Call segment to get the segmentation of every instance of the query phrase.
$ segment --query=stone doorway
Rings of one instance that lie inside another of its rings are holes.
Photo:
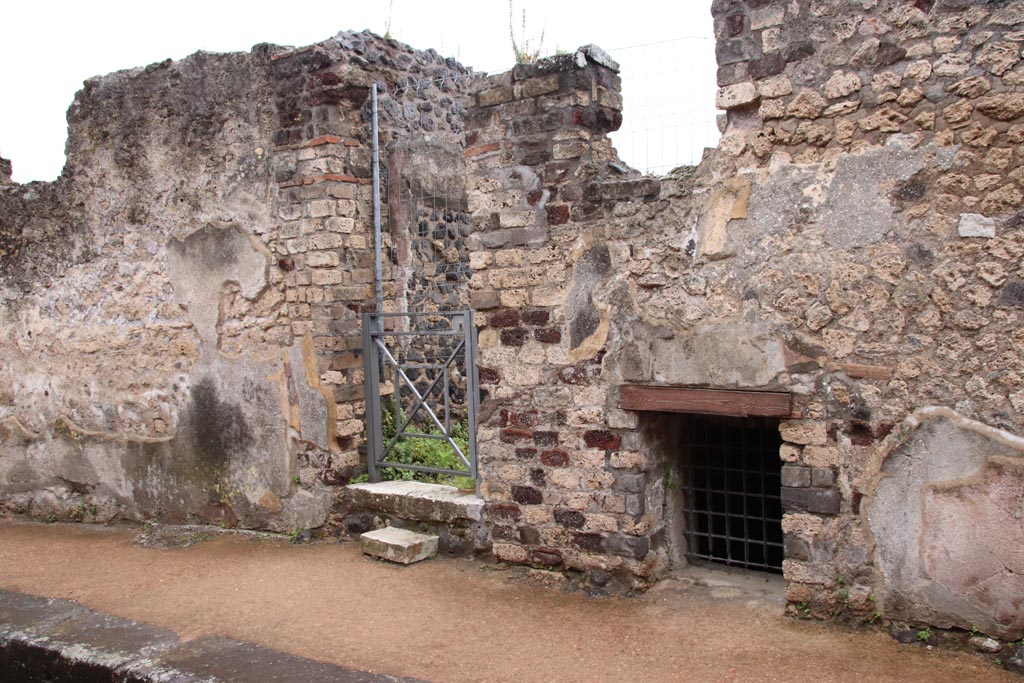
[[[780,422],[792,416],[792,396],[785,392],[626,385],[620,389],[620,407],[638,412],[641,440],[651,459],[652,467],[662,475],[651,485],[650,500],[660,513],[653,536],[655,543],[665,548],[672,566],[678,568],[694,562],[781,574],[785,548],[781,522],[783,514]]]
[[[777,421],[769,418],[698,415],[681,415],[678,448],[678,492],[673,496],[678,512],[674,523],[682,525],[681,535],[685,542],[685,556],[688,561],[703,561],[735,567],[781,573],[784,553],[783,544],[779,447],[781,443]]]

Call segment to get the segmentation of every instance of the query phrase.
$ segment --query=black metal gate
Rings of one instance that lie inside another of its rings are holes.
[[[381,481],[383,468],[428,474],[471,478],[478,483],[476,424],[479,397],[476,359],[476,337],[472,310],[390,313],[370,313],[362,315],[369,477],[372,482]]]
[[[760,418],[737,418],[694,415],[689,419],[684,435],[684,517],[688,542],[688,557],[739,567],[781,572],[783,555],[780,448],[781,442],[777,421]]]

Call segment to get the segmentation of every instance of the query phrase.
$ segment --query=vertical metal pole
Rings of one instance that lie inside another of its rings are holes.
[[[383,439],[381,413],[380,384],[382,369],[382,361],[377,353],[375,333],[383,332],[382,242],[381,227],[378,110],[377,83],[373,83],[371,89],[372,177],[375,266],[374,276],[376,316],[363,314],[363,325],[364,374],[368,439],[368,473],[370,482],[380,481],[380,463],[383,458]]]
[[[371,90],[372,110],[372,176],[373,198],[374,241],[375,261],[375,300],[377,313],[383,313],[382,258],[381,210],[380,203],[379,137],[378,130],[378,113],[377,84],[373,82]]]
[[[378,324],[373,314],[364,313],[362,317],[363,331],[364,379],[367,440],[367,462],[369,479],[372,483],[380,481],[380,471],[379,464],[382,458],[382,440],[379,362],[374,333]]]
[[[465,344],[464,349],[466,373],[467,377],[467,406],[469,411],[468,437],[470,454],[471,476],[475,479],[477,497],[481,492],[481,480],[479,464],[479,456],[477,440],[477,420],[479,408],[479,372],[476,362],[477,352],[477,333],[474,323],[472,310],[467,310],[462,312],[464,323]]]

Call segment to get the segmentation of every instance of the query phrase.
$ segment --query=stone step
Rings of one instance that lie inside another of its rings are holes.
[[[462,492],[451,486],[411,481],[383,481],[385,482],[354,484],[346,487],[346,495],[353,510],[366,510],[407,520],[448,524],[458,520],[467,520],[478,522],[482,520],[483,500],[474,494]]]
[[[428,535],[394,527],[384,527],[384,528],[364,533],[360,537],[361,549],[362,553],[381,558],[397,563],[408,564],[431,558],[437,554],[439,541],[439,537],[435,535]]]

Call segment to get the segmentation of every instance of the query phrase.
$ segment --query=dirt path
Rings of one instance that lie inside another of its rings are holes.
[[[668,583],[641,598],[591,598],[581,594],[565,594],[510,578],[512,573],[482,569],[479,563],[466,560],[435,560],[404,568],[362,558],[355,544],[292,545],[226,535],[188,548],[159,549],[133,547],[134,529],[0,522],[0,587],[43,596],[69,598],[102,611],[168,628],[187,638],[218,633],[302,656],[365,670],[456,683],[511,681],[578,682],[775,681],[969,682],[1022,680],[973,655],[899,645],[882,633],[860,633],[781,617],[779,604],[764,600],[712,598],[708,589]]]

